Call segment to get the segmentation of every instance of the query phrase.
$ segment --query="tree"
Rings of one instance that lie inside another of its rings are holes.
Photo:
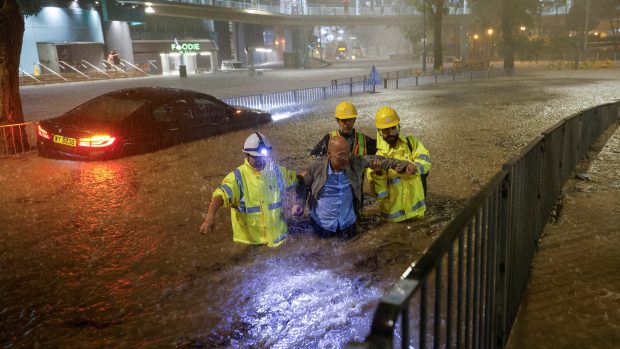
[[[515,36],[521,25],[530,26],[533,22],[532,17],[539,12],[539,0],[471,0],[473,10],[481,24],[485,25],[498,25],[494,22],[496,18],[501,18],[501,23],[500,27],[503,41],[504,72],[508,75],[514,75],[514,66],[516,43]]]
[[[442,35],[443,16],[448,14],[448,0],[414,0],[413,4],[420,12],[424,13],[429,22],[430,26],[432,27],[433,37],[433,56],[434,60],[433,67],[434,70],[441,70],[443,62]]]
[[[592,0],[578,0],[574,1],[567,18],[567,25],[570,30],[576,32],[578,40],[576,43],[575,54],[575,69],[578,69],[581,54],[586,48],[587,33],[598,25],[600,20],[596,11],[593,11]]]
[[[41,10],[41,0],[0,0],[0,41],[0,125],[5,124],[22,123],[24,119],[19,90],[19,66],[25,25],[24,20],[25,16],[35,15]],[[18,133],[24,131],[22,126],[17,134],[13,133],[8,133],[6,137],[10,138],[0,142],[0,147],[4,147],[6,143],[11,147],[15,144],[19,144],[20,149],[11,149],[16,152],[20,152],[29,148],[28,144],[24,145],[26,149],[21,149],[21,143],[13,142],[12,137],[23,136]]]
[[[618,16],[618,10],[617,10],[620,6],[620,0],[592,0],[592,8],[595,15],[602,20],[605,19],[608,21],[610,27],[610,31],[615,53],[617,52],[617,31],[618,27],[615,20]]]

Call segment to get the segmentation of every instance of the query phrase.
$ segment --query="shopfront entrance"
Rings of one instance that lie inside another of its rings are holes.
[[[159,70],[162,75],[175,75],[179,74],[179,66],[185,65],[187,74],[197,74],[208,73],[216,71],[218,67],[218,50],[215,42],[208,40],[194,40],[190,41],[176,40],[171,41],[141,40],[139,41],[133,41],[134,55],[136,62],[144,61],[150,65],[151,69],[151,73],[155,73],[153,69]]]

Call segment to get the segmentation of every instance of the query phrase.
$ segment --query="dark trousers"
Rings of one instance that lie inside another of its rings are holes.
[[[316,222],[311,218],[310,220],[314,233],[318,236],[322,238],[327,238],[336,237],[344,240],[349,239],[353,237],[357,234],[356,224],[355,223],[348,226],[343,229],[339,227],[336,232],[329,231],[323,228]]]

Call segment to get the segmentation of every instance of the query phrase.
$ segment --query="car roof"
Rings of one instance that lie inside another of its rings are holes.
[[[129,96],[144,99],[157,99],[173,97],[181,95],[198,94],[203,94],[196,91],[181,89],[166,87],[135,87],[133,88],[129,88],[113,91],[106,94],[112,96],[118,96],[120,95],[125,96]]]

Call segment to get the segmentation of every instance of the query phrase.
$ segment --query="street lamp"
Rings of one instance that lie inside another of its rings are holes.
[[[492,48],[491,43],[492,36],[494,32],[495,31],[491,28],[490,27],[487,31],[488,39],[487,39],[486,58],[486,67],[488,68],[490,67],[490,63],[491,49]]]

